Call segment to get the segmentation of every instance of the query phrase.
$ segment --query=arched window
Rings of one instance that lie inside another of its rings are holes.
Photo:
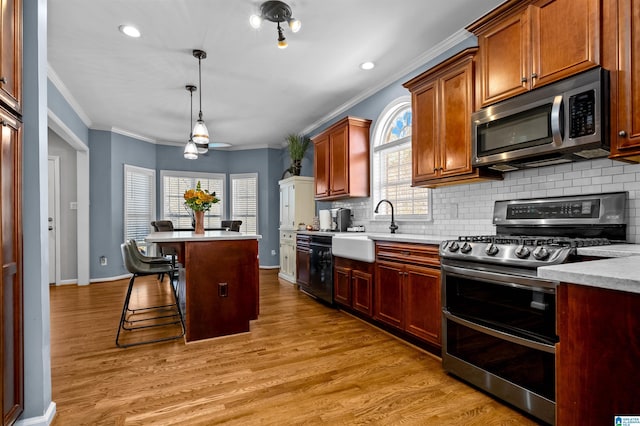
[[[430,219],[430,190],[423,188],[411,188],[412,168],[411,141],[411,124],[412,120],[411,99],[408,95],[391,102],[380,115],[373,133],[374,142],[373,155],[373,209],[381,199],[387,199],[393,203],[395,216],[399,219],[420,220]],[[372,214],[374,218],[390,216],[391,210],[386,202],[380,206],[379,212]]]

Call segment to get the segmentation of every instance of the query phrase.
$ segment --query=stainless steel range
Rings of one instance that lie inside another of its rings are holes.
[[[537,267],[581,260],[577,253],[579,247],[608,244],[612,241],[626,241],[626,225],[625,216],[627,192],[539,199],[500,201],[495,202],[493,222],[496,226],[496,235],[464,236],[441,243],[443,327],[443,366],[445,370],[502,399],[549,424],[555,424],[555,345],[558,341],[556,333],[556,282],[537,278]]]

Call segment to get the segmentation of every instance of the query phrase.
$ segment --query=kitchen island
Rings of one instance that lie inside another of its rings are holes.
[[[153,232],[145,238],[147,242],[157,244],[161,247],[175,249],[180,266],[179,271],[178,290],[179,300],[185,320],[185,340],[190,342],[249,331],[251,320],[257,319],[259,311],[259,280],[258,241],[262,236],[229,231],[207,231],[202,235],[197,235],[190,231]]]

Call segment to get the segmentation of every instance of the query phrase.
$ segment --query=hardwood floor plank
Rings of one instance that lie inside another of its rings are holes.
[[[188,344],[180,340],[122,349],[117,348],[114,341],[127,284],[126,280],[81,287],[74,286],[52,287],[51,292],[51,339],[53,399],[58,406],[53,425],[208,425],[215,424],[248,425],[323,424],[430,425],[535,425],[533,421],[490,397],[443,373],[438,359],[342,312],[325,307],[278,279],[276,270],[261,271],[261,314],[247,333]],[[162,286],[152,277],[143,279],[132,301],[142,304],[161,299]],[[171,329],[155,333],[173,333]]]

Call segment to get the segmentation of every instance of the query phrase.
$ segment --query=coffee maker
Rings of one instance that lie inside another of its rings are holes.
[[[351,209],[345,208],[338,208],[336,209],[331,209],[332,220],[335,225],[333,228],[336,232],[346,232],[348,227],[351,225]]]

